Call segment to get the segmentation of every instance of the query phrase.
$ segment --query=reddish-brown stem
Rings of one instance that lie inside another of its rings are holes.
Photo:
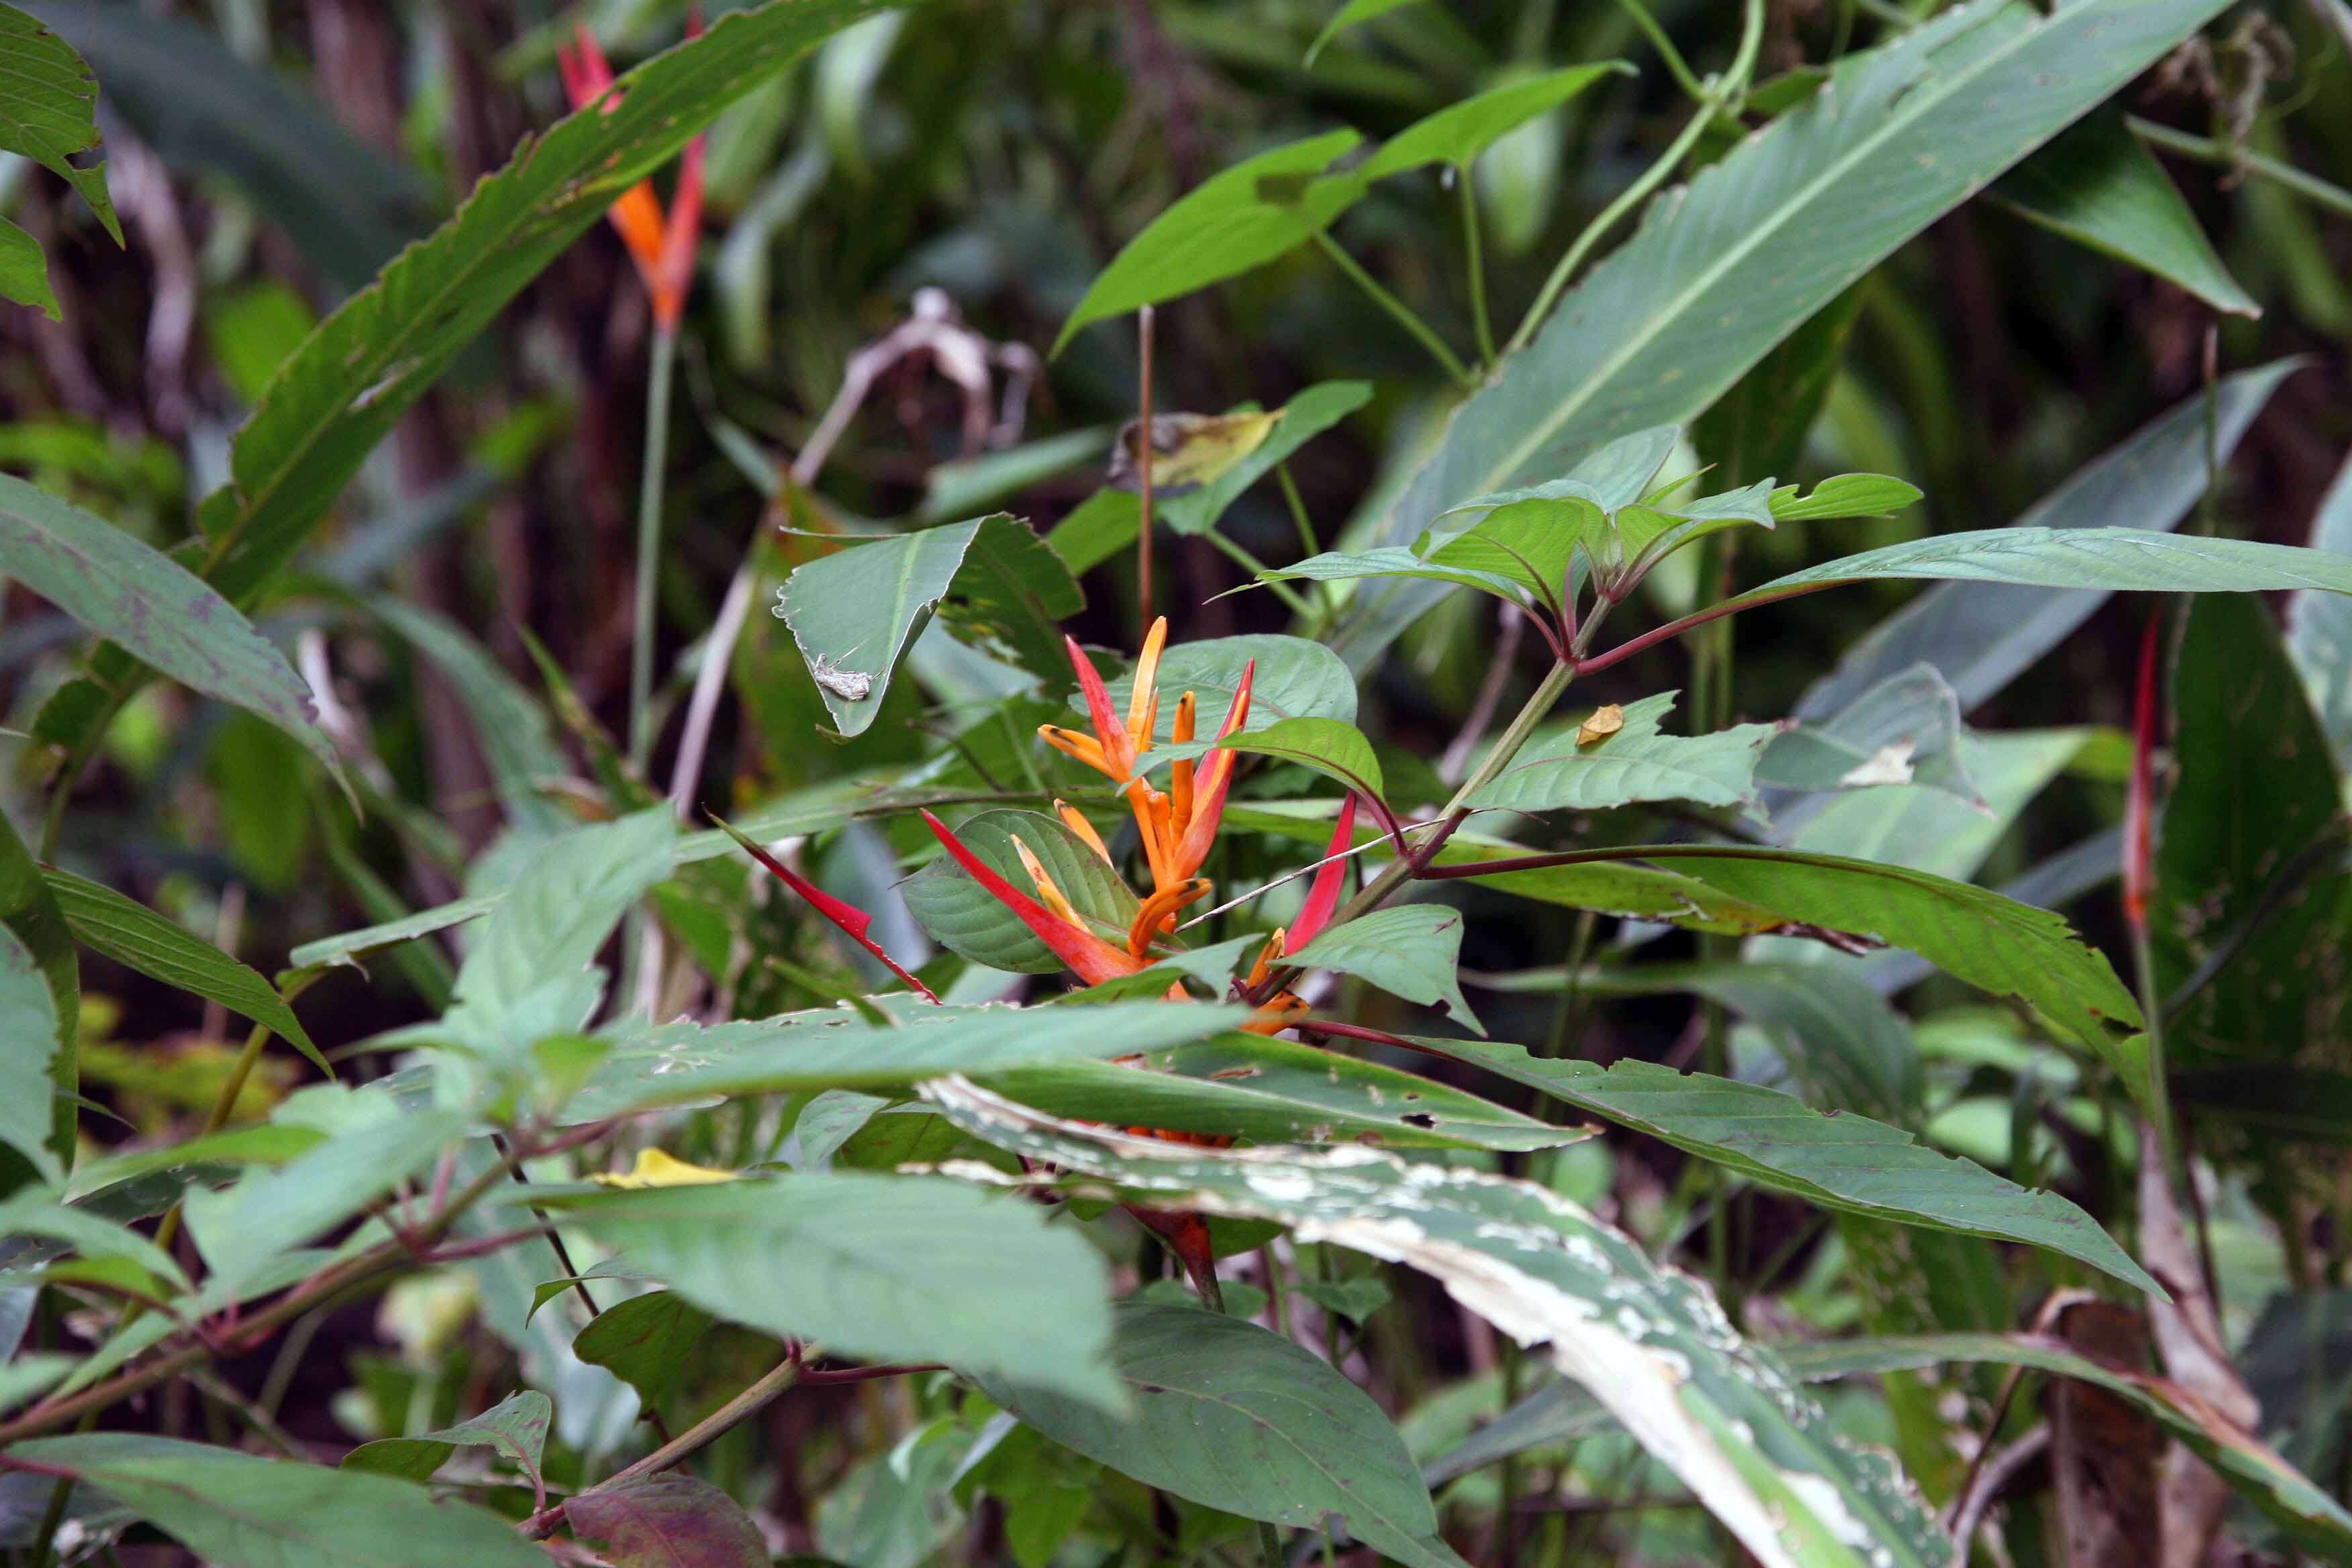
[[[1621,643],[1599,654],[1582,658],[1579,673],[1592,674],[1703,624],[1750,608],[1838,585],[1833,581],[1801,584],[1776,592],[1755,594],[1711,605]]]
[[[803,1370],[799,1380],[802,1384],[815,1386],[851,1384],[885,1378],[947,1370],[945,1363],[895,1363],[890,1364],[825,1370]]]
[[[1139,624],[1148,627],[1152,620],[1154,598],[1153,570],[1153,456],[1154,309],[1147,303],[1138,310],[1139,363],[1139,416],[1135,458],[1139,485],[1138,575]]]

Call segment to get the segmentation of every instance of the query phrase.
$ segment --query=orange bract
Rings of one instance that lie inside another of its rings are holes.
[[[638,183],[610,205],[607,216],[628,249],[651,300],[656,321],[666,330],[677,327],[690,287],[696,244],[699,231],[704,179],[704,138],[698,134],[688,143],[683,157],[674,205],[666,216],[649,180]],[[604,112],[617,109],[619,99],[606,97],[614,80],[609,63],[585,25],[577,26],[573,47],[557,46],[559,70],[575,112],[605,96]],[[688,37],[700,35],[699,7],[689,11]]]

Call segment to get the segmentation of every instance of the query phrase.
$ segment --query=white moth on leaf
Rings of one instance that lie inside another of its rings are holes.
[[[812,677],[820,687],[846,701],[857,702],[866,700],[871,692],[875,677],[870,673],[841,668],[822,653],[810,653],[803,647]],[[783,587],[776,589],[776,601],[771,607],[771,613],[778,618],[788,620]],[[842,656],[845,659],[856,652],[858,647],[854,647]]]

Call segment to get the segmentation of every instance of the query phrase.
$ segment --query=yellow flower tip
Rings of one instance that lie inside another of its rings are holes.
[[[1157,617],[1146,637],[1137,662],[1127,721],[1129,735],[1139,750],[1148,744],[1155,714],[1157,668],[1167,637],[1167,618]]]
[[[1197,716],[1197,703],[1195,694],[1188,689],[1180,698],[1173,721],[1172,740],[1179,743],[1188,742],[1194,739]]]
[[[738,1173],[701,1166],[677,1159],[657,1148],[641,1150],[631,1171],[625,1173],[606,1173],[593,1174],[590,1180],[605,1186],[623,1189],[640,1189],[728,1183],[740,1179]]]
[[[1258,1010],[1242,1026],[1244,1032],[1270,1036],[1303,1021],[1311,1012],[1310,1005],[1292,994],[1285,992]]]
[[[1071,924],[1084,929],[1084,922],[1034,853],[1018,835],[1012,835],[1011,841],[1040,899],[1054,914]]]
[[[1139,780],[1131,783],[1124,793],[1135,818],[1155,889],[1166,886],[1171,879],[1168,873],[1167,842],[1162,828],[1165,819],[1164,813],[1155,813],[1152,802],[1159,795]]]
[[[1084,764],[1116,779],[1124,777],[1112,764],[1098,740],[1056,726],[1048,724],[1039,726],[1038,733],[1049,745]]]
[[[1095,826],[1086,816],[1057,797],[1054,804],[1057,814],[1067,827],[1085,843],[1107,864],[1113,864],[1112,858]]]

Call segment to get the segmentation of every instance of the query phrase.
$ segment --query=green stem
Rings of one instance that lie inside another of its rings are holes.
[[[1276,476],[1306,555],[1310,557],[1322,552],[1309,514],[1286,461],[1276,465]]]
[[[1713,100],[1706,86],[1698,80],[1668,35],[1639,0],[1618,0],[1620,9],[1625,12],[1657,53],[1662,63],[1684,92],[1702,105],[1713,109]]]
[[[2149,1092],[2150,1122],[2168,1179],[2177,1182],[2180,1173],[2169,1099],[2163,999],[2158,993],[2151,942],[2145,924],[2135,924],[2131,931],[2131,945],[2144,1017]]]
[[[1746,0],[1742,38],[1731,68],[1706,98],[1707,106],[1696,112],[1667,150],[1631,185],[1584,227],[1551,272],[1505,350],[1506,355],[1525,347],[1592,249],[1626,216],[1643,202],[1670,176],[1716,117],[1743,96],[1761,44],[1764,0]]]
[[[653,340],[649,363],[645,448],[638,504],[628,736],[630,763],[643,769],[652,750],[651,704],[661,539],[661,505],[677,337],[675,328],[658,327]]]
[[[1261,1559],[1265,1568],[1285,1568],[1286,1559],[1279,1531],[1272,1523],[1258,1521],[1256,1529]]]
[[[2134,116],[2126,116],[2126,125],[2145,142],[2208,164],[2252,174],[2274,182],[2322,207],[2342,216],[2352,216],[2352,193],[2283,161],[2235,142],[2188,133]]]
[[[1427,349],[1454,380],[1466,384],[1473,379],[1469,371],[1421,317],[1374,279],[1326,233],[1318,230],[1313,237],[1328,257],[1378,305]]]
[[[1304,619],[1312,620],[1316,613],[1313,606],[1284,581],[1266,577],[1269,568],[1243,546],[1212,528],[1203,535],[1215,548],[1240,565],[1279,598],[1292,612]]]
[[[1454,165],[1451,170],[1460,193],[1470,300],[1475,337],[1482,366],[1491,367],[1496,356],[1490,321],[1483,264],[1481,229],[1472,167],[1466,163]]]

